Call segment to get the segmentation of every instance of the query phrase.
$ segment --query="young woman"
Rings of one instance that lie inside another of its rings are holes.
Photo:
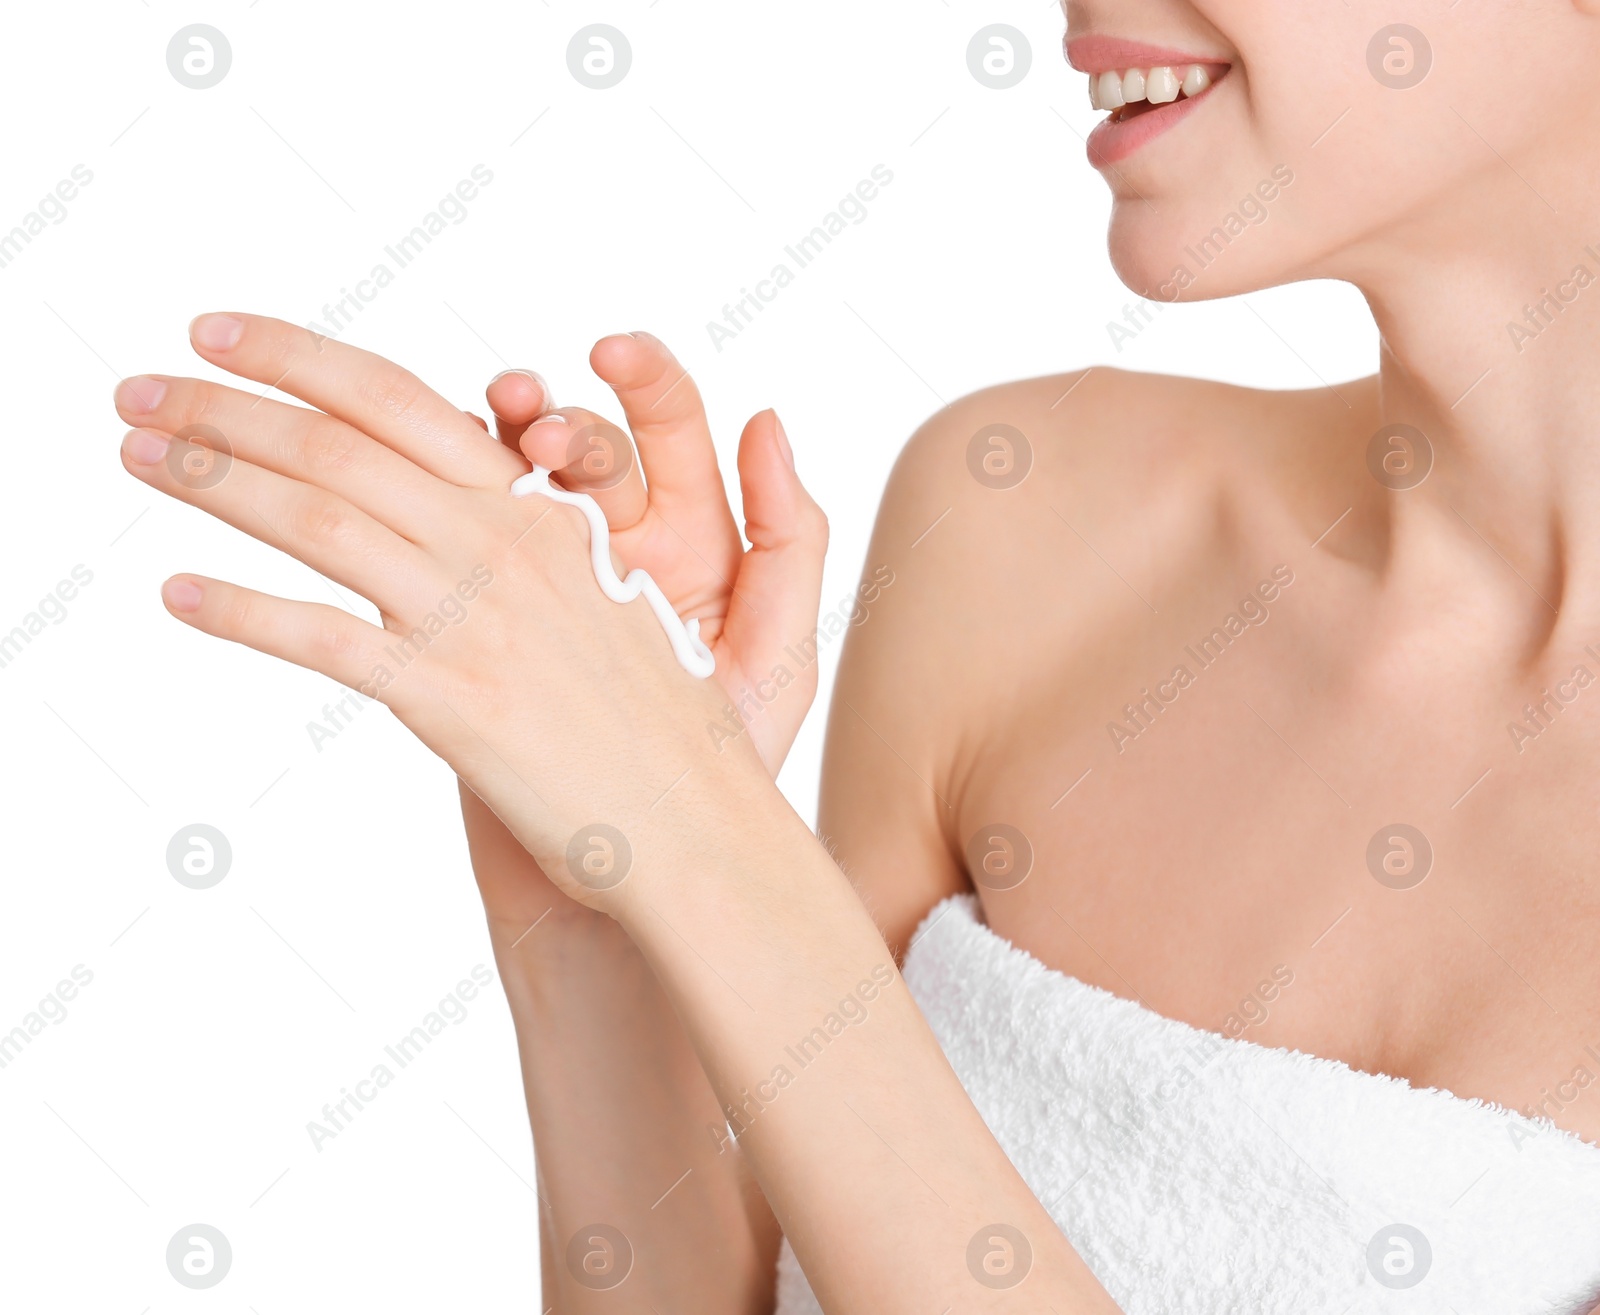
[[[275,543],[374,601],[384,626],[192,575],[167,582],[164,601],[180,620],[374,692],[460,775],[469,839],[518,1033],[541,1177],[546,1304],[562,1310],[805,1311],[1374,1309],[1580,1311],[1600,1297],[1600,814],[1600,370],[1599,0],[1412,6],[1390,26],[1359,5],[1285,6],[1258,0],[1070,0],[1066,54],[1108,116],[1088,148],[1115,197],[1110,249],[1123,280],[1151,303],[1233,295],[1304,278],[1344,278],[1365,293],[1384,337],[1378,374],[1363,381],[1283,394],[1096,369],[987,389],[941,411],[910,440],[885,496],[830,713],[818,841],[771,784],[815,689],[814,636],[825,527],[772,412],[752,419],[739,446],[748,550],[723,499],[699,397],[662,345],[644,334],[602,339],[592,356],[632,432],[553,401],[531,371],[491,383],[499,445],[412,376],[362,352],[257,316],[202,316],[192,334],[205,360],[309,402],[310,412],[195,380],[142,376],[118,390],[134,476]],[[716,654],[713,680],[686,674],[647,609],[601,596],[578,512],[507,488],[533,462],[601,503],[621,565],[646,568]]]

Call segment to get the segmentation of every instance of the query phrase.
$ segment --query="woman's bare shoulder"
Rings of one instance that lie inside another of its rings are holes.
[[[1175,484],[1192,491],[1195,478],[1283,477],[1292,482],[1329,459],[1342,459],[1375,402],[1375,382],[1364,379],[1334,388],[1282,391],[1248,388],[1208,380],[1099,367],[1009,382],[963,395],[924,422],[903,449],[885,498],[885,512],[891,514],[920,492],[939,490],[953,497],[981,489],[998,493],[1036,481],[1055,491],[1088,485],[1113,494],[1136,478],[1143,489]],[[1018,461],[1008,465],[1006,444],[1018,445]]]
[[[1362,469],[1360,446],[1376,395],[1371,381],[1307,391],[1273,392],[1196,379],[1097,368],[1001,384],[960,398],[923,423],[903,449],[884,494],[875,541],[878,554],[932,565],[918,573],[938,583],[937,596],[921,599],[946,618],[951,606],[984,610],[1006,595],[1035,595],[1042,573],[1058,581],[1119,566],[1155,586],[1164,572],[1181,571],[1247,523],[1321,516],[1320,489]]]
[[[1348,465],[1367,385],[1342,387],[1343,394],[1263,392],[1205,381],[1097,368],[989,387],[954,401],[919,427],[901,452],[884,493],[864,573],[875,593],[870,615],[847,639],[831,706],[820,821],[892,940],[907,936],[929,904],[966,884],[953,820],[963,781],[977,756],[992,750],[992,727],[1015,724],[1016,705],[1081,662],[1104,661],[1148,620],[1156,600],[1228,571],[1230,559],[1260,527],[1314,523],[1319,482]]]

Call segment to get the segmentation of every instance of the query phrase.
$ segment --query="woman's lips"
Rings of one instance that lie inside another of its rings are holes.
[[[1087,142],[1090,162],[1096,168],[1109,166],[1125,158],[1187,117],[1228,73],[1232,64],[1212,56],[1104,36],[1087,36],[1066,43],[1068,63],[1088,75],[1091,101],[1095,107],[1112,113],[1093,130]]]
[[[1096,168],[1110,166],[1126,158],[1191,114],[1211,96],[1217,84],[1213,82],[1197,95],[1185,97],[1169,103],[1155,105],[1122,117],[1126,112],[1120,110],[1099,123],[1089,135],[1086,143],[1090,164]]]
[[[1064,49],[1070,66],[1080,72],[1096,74],[1113,69],[1145,68],[1164,65],[1171,66],[1190,64],[1227,64],[1231,61],[1216,56],[1105,36],[1083,36],[1066,41]]]

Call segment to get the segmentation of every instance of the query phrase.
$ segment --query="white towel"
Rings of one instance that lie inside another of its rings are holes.
[[[1277,1315],[1281,1312],[1405,1312],[1416,1315],[1574,1315],[1600,1300],[1600,1149],[1545,1121],[1323,1059],[1195,1029],[1050,969],[983,926],[972,896],[957,896],[931,910],[906,960],[904,978],[978,1110],[1027,1183],[1126,1315]],[[778,1315],[809,1315],[820,1310],[786,1240],[778,1264]]]

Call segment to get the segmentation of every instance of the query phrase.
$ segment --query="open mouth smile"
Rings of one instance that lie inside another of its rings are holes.
[[[1082,37],[1067,44],[1067,55],[1073,67],[1088,75],[1088,87],[1092,108],[1110,112],[1088,138],[1089,158],[1096,167],[1108,166],[1128,156],[1187,117],[1231,69],[1230,63],[1191,56],[1133,42],[1100,37]]]
[[[1112,122],[1122,122],[1165,105],[1197,97],[1210,88],[1217,77],[1226,72],[1227,65],[1194,63],[1186,65],[1110,70],[1089,76],[1090,103],[1095,110],[1112,110]]]

